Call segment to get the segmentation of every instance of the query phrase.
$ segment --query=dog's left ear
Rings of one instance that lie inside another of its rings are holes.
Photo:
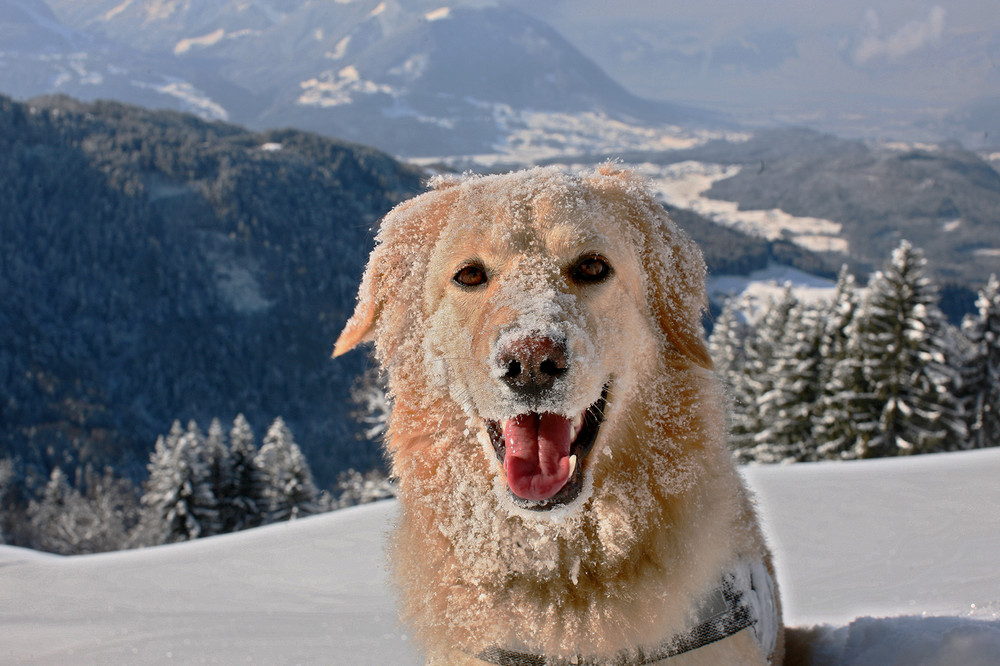
[[[659,271],[654,272],[652,288],[654,313],[661,330],[669,344],[684,356],[703,368],[711,370],[713,363],[704,339],[702,317],[708,305],[705,293],[705,265],[700,250],[695,243],[671,224],[673,237],[660,254],[666,270],[658,275]]]
[[[599,167],[588,181],[600,191],[616,193],[630,210],[644,239],[640,252],[648,273],[649,298],[654,317],[667,342],[674,350],[703,368],[712,369],[712,361],[704,340],[702,317],[708,305],[705,288],[706,268],[703,256],[696,243],[672,221],[664,208],[651,193],[648,182],[636,173],[613,162],[609,162]]]
[[[648,271],[651,307],[660,329],[669,345],[685,357],[704,368],[712,369],[713,363],[705,342],[702,318],[707,309],[706,279],[707,271],[702,252],[695,242],[671,220],[663,206],[650,196],[641,196],[640,215],[642,223],[652,225],[647,228],[646,245],[643,249],[644,259]]]

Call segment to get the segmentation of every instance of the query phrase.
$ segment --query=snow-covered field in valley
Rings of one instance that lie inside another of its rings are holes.
[[[0,546],[0,662],[18,664],[219,663],[295,664],[420,664],[420,654],[397,623],[384,563],[384,538],[398,509],[389,501],[231,535],[144,550],[90,556],[60,557]],[[1000,663],[1000,457],[999,449],[904,459],[747,468],[745,473],[756,494],[776,556],[787,624],[795,626],[827,624],[813,635],[816,665],[995,665]]]

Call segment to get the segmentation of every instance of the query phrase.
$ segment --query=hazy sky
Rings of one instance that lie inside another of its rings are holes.
[[[686,0],[616,0],[613,5],[615,14],[623,18],[658,19],[669,21],[683,21],[720,27],[745,26],[767,27],[775,24],[798,29],[862,25],[870,12],[874,12],[889,26],[903,24],[928,14],[937,5],[945,10],[957,28],[1000,28],[1000,7],[995,0],[940,0],[936,2],[905,0],[840,0],[833,2],[818,0],[704,0],[697,2]],[[606,0],[546,0],[542,2],[521,0],[517,3],[538,13],[570,14],[582,19],[607,16],[609,4]]]
[[[899,0],[840,0],[836,2],[812,0],[704,0],[697,2],[674,0],[617,0],[612,7],[605,0],[511,0],[520,8],[547,20],[633,92],[649,97],[748,111],[762,118],[797,120],[823,116],[837,122],[863,124],[876,115],[918,123],[942,119],[964,105],[984,98],[1000,97],[1000,2],[996,0],[925,1]]]

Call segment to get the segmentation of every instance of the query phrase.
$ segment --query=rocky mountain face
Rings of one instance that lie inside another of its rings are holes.
[[[379,462],[377,449],[358,440],[349,395],[351,384],[365,366],[364,354],[330,360],[333,342],[353,308],[357,284],[373,239],[372,225],[390,206],[421,189],[422,174],[376,151],[296,131],[258,133],[170,112],[152,112],[115,103],[82,104],[63,97],[35,101],[28,106],[0,97],[0,285],[4,306],[0,312],[0,452],[21,462],[24,474],[46,475],[54,465],[111,464],[139,479],[153,441],[176,420],[196,419],[204,428],[213,416],[228,424],[242,411],[261,435],[269,420],[282,415],[307,454],[319,479],[327,483],[344,467],[369,468]]]

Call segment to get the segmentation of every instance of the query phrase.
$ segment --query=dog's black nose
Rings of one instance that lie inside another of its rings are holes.
[[[552,387],[557,379],[568,370],[567,350],[565,342],[547,337],[533,337],[529,336],[513,340],[505,344],[500,350],[497,357],[497,364],[506,372],[502,376],[503,381],[516,391],[529,396],[538,396]]]

